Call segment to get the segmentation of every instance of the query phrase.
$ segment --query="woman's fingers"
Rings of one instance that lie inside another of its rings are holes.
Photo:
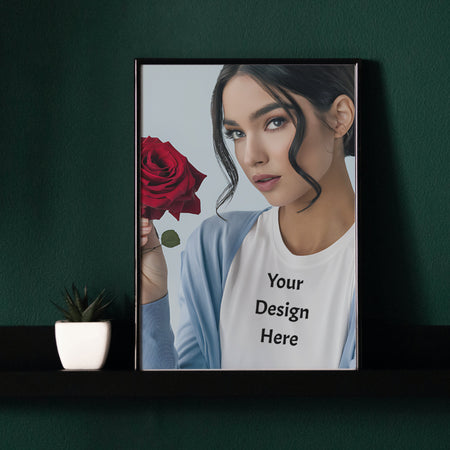
[[[142,217],[141,222],[140,235],[141,247],[147,247],[152,248],[159,245],[159,241],[157,233],[152,221]]]
[[[141,228],[140,226],[141,232],[141,236],[146,236],[150,233],[153,226],[153,223],[146,218],[141,218]]]
[[[154,225],[152,221],[142,217],[140,232],[142,264],[141,265],[142,274],[141,281],[141,300],[142,304],[151,302],[161,298],[167,293],[167,268],[159,239]]]
[[[148,226],[146,227],[141,227],[141,236],[148,236],[150,233],[153,227],[152,226]]]

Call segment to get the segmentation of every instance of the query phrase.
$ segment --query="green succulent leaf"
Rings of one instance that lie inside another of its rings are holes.
[[[103,290],[91,303],[82,313],[82,316],[81,321],[86,322],[90,322],[95,320],[94,317],[99,308],[100,307],[104,297],[105,290]]]
[[[73,301],[72,300],[71,296],[67,289],[66,287],[65,290],[65,295],[64,297],[67,303],[68,299],[69,301]]]
[[[65,287],[64,299],[67,306],[67,310],[61,307],[52,301],[51,301],[63,314],[66,320],[73,322],[89,322],[101,320],[101,316],[104,311],[112,302],[112,300],[105,303],[105,290],[102,290],[93,301],[89,304],[86,285],[84,288],[83,297],[73,283],[72,285],[73,297]]]
[[[109,301],[109,302],[99,307],[93,312],[91,321],[96,321],[100,320],[101,317],[103,312],[112,302],[113,301]]]
[[[70,318],[68,320],[75,322],[77,322],[81,320],[81,312],[80,310],[69,295],[67,295],[65,299],[67,305]]]
[[[51,303],[53,303],[57,309],[58,309],[62,312],[64,316],[67,320],[71,321],[71,316],[69,312],[58,305],[55,302],[51,301]]]
[[[74,284],[72,284],[72,289],[74,297],[74,302],[76,306],[80,312],[86,309],[88,305],[88,302],[86,294],[86,286],[85,289],[85,294],[82,298],[78,290]]]
[[[162,233],[161,238],[161,244],[169,248],[171,248],[179,245],[180,243],[180,239],[177,233],[173,230],[167,230]]]

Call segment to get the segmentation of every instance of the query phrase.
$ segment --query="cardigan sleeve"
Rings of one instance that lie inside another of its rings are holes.
[[[218,332],[218,318],[220,311],[221,288],[219,255],[220,251],[217,241],[218,228],[211,225],[211,219],[207,219],[188,239],[181,256],[180,291],[179,297],[180,313],[180,321],[175,340],[170,325],[170,316],[168,300],[167,296],[161,300],[142,306],[142,369],[171,369],[175,368],[192,369],[201,369],[214,367],[221,362],[216,356],[221,353]],[[211,360],[216,361],[212,365]]]
[[[141,369],[172,369],[178,367],[178,358],[174,346],[174,336],[170,324],[170,317],[168,295],[152,303],[141,305],[140,341],[141,339]]]
[[[206,269],[207,265],[205,252],[202,246],[202,233],[196,230],[186,243],[186,247],[181,256],[181,286],[179,298],[180,310],[180,323],[175,340],[170,323],[170,312],[168,296],[149,304],[141,306],[142,369],[163,369],[192,368],[199,369],[208,368],[204,355],[208,345],[214,337],[205,338],[204,333],[209,334],[210,322],[215,322],[214,314],[209,306],[211,303],[214,292],[219,284],[214,275],[213,266],[210,271]]]
[[[344,369],[356,369],[356,313],[355,294],[354,292],[350,310],[348,329],[346,341],[343,350],[339,366],[339,368]]]

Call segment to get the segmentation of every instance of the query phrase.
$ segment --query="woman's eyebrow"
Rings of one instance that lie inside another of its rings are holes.
[[[235,126],[238,127],[239,125],[236,121],[227,119],[224,119],[223,121],[223,125]]]
[[[254,112],[250,115],[250,120],[253,121],[259,118],[269,112],[275,109],[282,108],[282,106],[278,103],[271,103],[267,105],[266,105]]]
[[[282,108],[282,105],[278,103],[271,103],[264,106],[252,113],[251,113],[250,118],[251,122],[256,120],[262,116],[275,109]],[[239,126],[239,125],[236,121],[228,119],[224,119],[223,124],[226,125],[235,126]]]

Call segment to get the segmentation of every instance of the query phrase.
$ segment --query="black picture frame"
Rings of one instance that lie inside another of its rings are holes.
[[[355,135],[355,148],[359,148],[359,118],[360,114],[359,99],[359,71],[361,60],[356,58],[336,59],[248,59],[191,59],[157,58],[135,58],[135,160],[136,196],[135,200],[136,228],[135,233],[136,237],[135,270],[136,294],[136,333],[135,368],[140,371],[142,361],[141,354],[140,325],[141,321],[140,310],[140,303],[141,289],[140,282],[141,260],[139,240],[140,236],[140,221],[141,209],[140,186],[140,163],[141,159],[140,148],[140,139],[149,133],[143,132],[142,116],[143,102],[142,69],[147,66],[181,66],[185,67],[192,66],[219,66],[230,63],[275,64],[303,64],[326,65],[354,65],[355,77],[355,103],[356,111],[354,131]],[[356,356],[356,370],[360,368],[360,342],[361,328],[360,317],[357,312],[356,333]],[[357,193],[358,176],[357,178],[358,157],[356,149],[355,154],[355,171],[354,188]],[[355,276],[356,284],[356,305],[358,305],[357,272],[357,251],[356,253],[356,272]],[[355,205],[358,212],[358,198]]]

